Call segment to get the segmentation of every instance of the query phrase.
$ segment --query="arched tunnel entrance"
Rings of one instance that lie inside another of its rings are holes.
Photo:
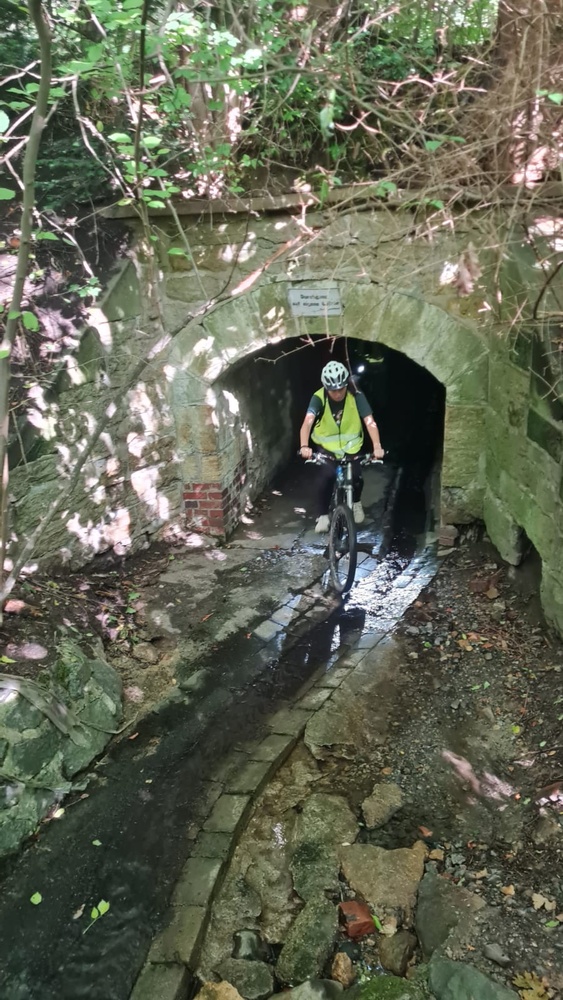
[[[432,374],[400,352],[383,345],[353,338],[295,337],[263,348],[230,367],[213,385],[214,421],[220,448],[227,447],[229,441],[237,443],[237,470],[232,493],[225,498],[228,533],[240,518],[247,521],[250,504],[272,483],[295,493],[295,501],[306,521],[313,518],[314,504],[306,469],[296,456],[299,440],[299,429],[312,394],[320,385],[320,370],[331,359],[342,361],[352,372],[355,385],[367,396],[378,424],[388,463],[401,472],[395,505],[396,518],[403,519],[410,533],[419,534],[432,527],[439,501],[439,476],[444,434],[445,388]]]

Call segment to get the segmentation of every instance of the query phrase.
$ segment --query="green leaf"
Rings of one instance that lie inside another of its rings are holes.
[[[102,915],[106,913],[109,909],[110,908],[110,904],[108,901],[102,900],[98,903],[98,906],[99,914]]]
[[[10,349],[8,348],[0,347],[0,360],[4,359],[10,355]],[[0,662],[6,662],[5,658],[1,658]]]
[[[489,688],[490,686],[490,682],[486,681],[483,684],[483,689],[485,690]]]
[[[122,143],[132,143],[131,139],[128,134],[122,133],[113,133],[108,137],[109,141],[114,142],[119,144]]]
[[[381,933],[383,929],[381,922],[377,916],[378,915],[372,914],[372,918],[375,926],[377,930]]]
[[[160,146],[161,140],[156,136],[147,136],[142,138],[142,143],[146,148],[150,149],[154,149]]]
[[[141,596],[139,592],[133,592],[135,591],[128,593],[128,598],[129,600],[133,600],[137,599]]]
[[[0,187],[0,200],[12,200],[15,196],[15,192],[11,190]]]
[[[102,846],[102,844],[100,840],[99,839],[95,839],[92,841],[92,845],[98,847]]]
[[[376,196],[380,197],[384,197],[388,194],[392,194],[397,192],[397,186],[394,182],[390,181],[381,181],[376,187],[374,192]]]
[[[559,927],[560,925],[559,921],[555,920],[550,920],[546,922],[545,922],[544,926],[551,929],[554,928]]]
[[[554,103],[558,105],[563,104],[563,93],[557,93],[551,93],[547,95],[549,100]]]
[[[431,152],[436,150],[443,145],[444,140],[429,140],[425,141],[424,146],[426,150]]]
[[[3,654],[0,658],[0,663],[12,664],[16,662],[15,660]]]
[[[59,237],[53,233],[49,231],[40,231],[34,234],[36,239],[39,240],[55,241],[59,241]]]
[[[187,252],[182,249],[178,247],[172,247],[167,251],[168,255],[180,256],[187,257]]]
[[[100,916],[99,912],[97,908],[98,907],[93,907],[90,914],[91,920],[94,921]]]
[[[39,322],[36,316],[32,312],[28,311],[24,311],[22,314],[22,321],[25,328],[30,331],[35,332],[39,329]]]
[[[444,209],[444,202],[439,199],[429,199],[427,203],[430,206],[440,210]]]
[[[30,898],[30,902],[34,905],[39,905],[42,901],[42,897],[41,893],[37,892],[35,892]]]
[[[4,111],[0,110],[0,134],[4,133],[8,128],[10,124],[10,120],[8,116]]]
[[[513,734],[517,735],[521,732],[521,728],[520,726],[515,724],[516,725],[512,725],[511,729]]]

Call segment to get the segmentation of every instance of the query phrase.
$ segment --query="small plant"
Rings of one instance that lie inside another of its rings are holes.
[[[101,916],[108,912],[110,905],[108,901],[101,899],[97,905],[93,907],[90,914],[91,920],[82,933],[85,934]]]

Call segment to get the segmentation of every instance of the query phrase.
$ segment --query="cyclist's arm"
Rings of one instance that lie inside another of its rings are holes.
[[[362,419],[372,443],[373,453],[374,457],[380,459],[384,457],[384,452],[381,445],[378,427],[372,415],[371,414]]]
[[[308,410],[300,429],[300,451],[303,458],[311,458],[311,450],[309,446],[309,441],[311,430],[317,418],[315,413]],[[304,450],[308,454],[303,454]]]

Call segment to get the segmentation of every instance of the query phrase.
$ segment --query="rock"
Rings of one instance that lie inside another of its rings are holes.
[[[489,979],[476,969],[471,966],[434,955],[429,966],[429,985],[437,1000],[484,1000],[518,1000],[518,994]]]
[[[245,959],[249,961],[259,961],[268,962],[271,955],[269,945],[263,941],[258,932],[254,930],[243,930],[236,932],[233,936],[233,952],[232,957],[236,959]]]
[[[343,873],[350,886],[368,902],[380,919],[384,914],[396,916],[398,920],[409,926],[412,920],[418,886],[423,875],[426,850],[425,844],[418,840],[412,848],[402,848],[395,850],[388,850],[370,845],[360,844],[341,848],[341,863]]]
[[[294,839],[296,843],[321,843],[335,846],[339,846],[344,842],[354,842],[358,832],[357,820],[350,808],[346,799],[342,796],[319,793],[314,793],[307,798],[295,824]]]
[[[374,829],[382,826],[401,808],[403,800],[402,792],[398,785],[392,783],[376,785],[372,793],[362,804],[362,809],[367,829]]]
[[[347,1000],[426,1000],[428,994],[423,985],[393,976],[381,975],[370,979],[365,982],[352,987],[347,994]]]
[[[222,981],[218,983],[214,982],[204,982],[197,995],[198,1000],[242,1000],[238,992],[233,985],[228,982]]]
[[[138,661],[146,665],[153,665],[159,662],[160,656],[156,648],[150,642],[140,642],[133,646],[132,651],[132,656]]]
[[[355,981],[356,975],[350,958],[346,953],[339,951],[335,956],[332,964],[331,973],[332,979],[340,983],[345,990]]]
[[[341,921],[343,921],[346,933],[351,939],[356,940],[373,933],[375,926],[371,912],[364,902],[351,900],[339,903],[339,913]]]
[[[284,996],[293,1000],[341,1000],[343,990],[342,986],[339,982],[332,980],[311,979],[298,986],[285,992]]]
[[[222,962],[217,970],[222,979],[232,984],[244,1000],[266,1000],[273,992],[274,984],[272,968],[264,962],[235,958],[231,958]]]
[[[504,954],[500,946],[496,943],[485,944],[482,950],[485,957],[491,961],[502,967],[506,967],[510,965],[510,958]]]
[[[308,901],[291,927],[287,936],[276,966],[276,975],[283,984],[299,984],[308,979],[317,978],[321,974],[333,948],[338,925],[336,908],[326,898]]]
[[[383,937],[379,940],[378,947],[379,957],[382,967],[399,977],[404,976],[409,962],[413,955],[417,944],[417,938],[407,930],[401,930],[391,937]]]
[[[336,850],[322,843],[312,842],[303,842],[296,847],[289,866],[291,871],[295,890],[304,901],[317,897],[325,891],[334,891],[338,888],[339,880],[339,858]]]
[[[561,835],[563,829],[557,819],[553,814],[544,811],[537,819],[532,829],[531,838],[538,847],[548,842],[552,839]]]
[[[415,928],[425,958],[429,958],[437,948],[444,944],[451,932],[461,922],[470,919],[485,906],[484,901],[476,895],[429,871],[424,876],[420,885],[416,915]]]

